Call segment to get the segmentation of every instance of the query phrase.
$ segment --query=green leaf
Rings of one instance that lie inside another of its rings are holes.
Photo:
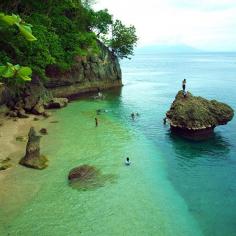
[[[25,81],[31,81],[31,78],[28,76],[20,76],[21,79]]]
[[[31,68],[27,67],[22,67],[18,70],[17,74],[20,76],[31,76],[32,75],[32,71]]]
[[[12,67],[6,66],[5,70],[3,71],[1,76],[5,78],[10,78],[14,76],[15,74],[14,68]]]
[[[1,77],[4,71],[4,69],[5,71],[7,67],[5,66],[0,66],[0,77]]]
[[[0,17],[0,19],[6,23],[11,26],[15,24],[20,23],[21,19],[19,16],[12,14],[12,16],[8,15],[1,14]]]
[[[29,26],[26,24],[22,25],[24,24],[20,24],[19,27],[19,29],[22,35],[29,41],[34,41],[38,39],[32,35],[32,31],[30,27],[31,26]]]

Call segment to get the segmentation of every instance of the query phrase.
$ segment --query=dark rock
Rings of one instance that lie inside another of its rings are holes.
[[[48,102],[44,104],[45,108],[48,109],[55,109],[62,108],[66,106],[67,106],[68,102],[68,99],[66,98],[54,98],[52,99]]]
[[[40,133],[44,135],[47,135],[48,133],[48,132],[46,128],[42,128],[41,130],[40,128]]]
[[[215,127],[219,125],[224,125],[228,123],[234,117],[234,112],[232,108],[226,104],[213,100],[209,101],[201,97],[196,97],[188,92],[186,97],[184,97],[183,92],[179,91],[170,109],[166,114],[167,119],[169,120],[172,132],[173,132],[187,138],[196,139],[201,139],[208,138],[213,132]]]
[[[8,115],[10,117],[18,117],[17,111],[9,111],[5,114]]]
[[[34,120],[35,121],[39,121],[40,119],[38,117],[34,117],[33,121]]]
[[[42,155],[40,155],[40,140],[41,136],[37,135],[37,134],[33,127],[31,127],[28,136],[28,142],[26,148],[26,152],[25,156],[21,159],[19,163],[24,166],[36,169],[43,169],[47,167],[47,163],[48,161],[46,157]]]

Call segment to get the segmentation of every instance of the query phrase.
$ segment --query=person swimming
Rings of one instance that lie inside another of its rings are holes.
[[[132,120],[136,119],[135,118],[135,113],[133,111],[131,114]]]
[[[131,163],[129,159],[129,157],[127,157],[125,163],[125,165],[130,165]]]

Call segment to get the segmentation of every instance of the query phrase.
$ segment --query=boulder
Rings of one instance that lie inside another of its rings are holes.
[[[17,116],[20,118],[28,118],[30,117],[26,114],[24,109],[22,108],[20,108],[17,112]]]
[[[32,114],[39,115],[43,115],[45,111],[44,108],[44,107],[43,103],[40,99],[35,106],[33,108],[31,112]]]
[[[12,117],[17,117],[18,116],[17,111],[11,111],[13,110],[9,111],[6,113],[7,116]]]
[[[20,160],[20,164],[30,168],[39,169],[43,169],[47,167],[47,163],[48,161],[46,157],[42,155],[40,155],[40,140],[41,136],[38,135],[33,127],[31,127],[28,136],[28,142],[26,148],[26,153],[24,157]]]
[[[45,108],[48,109],[55,109],[62,108],[66,106],[67,106],[68,102],[68,99],[66,98],[54,98],[52,99],[46,103],[44,105]]]
[[[185,97],[183,91],[179,91],[175,98],[174,102],[172,104],[170,110],[165,114],[170,124],[171,131],[184,137],[192,139],[203,139],[207,138],[212,135],[215,127],[219,125],[224,125],[228,123],[232,119],[234,115],[234,111],[231,107],[224,103],[219,102],[215,100],[208,100],[204,98],[193,96],[189,91]]]

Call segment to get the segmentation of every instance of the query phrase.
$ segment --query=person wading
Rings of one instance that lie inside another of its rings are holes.
[[[95,119],[95,126],[98,127],[98,120],[96,116]]]

